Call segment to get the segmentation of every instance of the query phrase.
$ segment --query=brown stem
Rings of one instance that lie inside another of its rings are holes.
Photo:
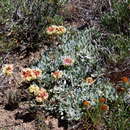
[[[20,87],[20,84],[16,78],[14,74],[12,74],[12,75],[14,79],[14,80],[19,87]]]

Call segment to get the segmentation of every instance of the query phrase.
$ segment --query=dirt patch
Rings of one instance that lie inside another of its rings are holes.
[[[5,129],[10,130],[18,130],[16,129],[23,130],[35,130],[35,127],[34,122],[32,122],[24,123],[23,120],[15,120],[15,115],[19,110],[20,112],[20,108],[13,111],[11,111],[5,110],[3,106],[0,106],[0,117],[3,117],[1,118],[0,119],[0,129],[3,130]]]

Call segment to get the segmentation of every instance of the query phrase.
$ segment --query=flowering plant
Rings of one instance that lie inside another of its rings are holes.
[[[12,75],[13,73],[13,68],[14,70],[13,64],[5,64],[2,68],[2,73],[6,75]]]
[[[60,26],[52,25],[53,26],[49,26],[46,30],[46,33],[49,35],[60,35],[66,33],[66,28],[64,26]]]
[[[23,68],[25,69],[22,69],[21,74],[21,78],[22,76],[23,81],[30,81],[38,78],[41,77],[42,73],[43,72],[39,69]]]
[[[42,87],[47,89],[49,93],[49,102],[46,104],[44,104],[44,110],[51,111],[52,111],[58,114],[61,118],[69,120],[79,120],[82,116],[82,106],[81,108],[82,103],[86,106],[91,107],[89,106],[94,106],[96,105],[96,101],[99,97],[103,97],[107,99],[112,100],[116,99],[117,96],[114,89],[107,79],[104,78],[99,76],[103,72],[99,53],[97,52],[101,49],[96,46],[95,48],[95,45],[91,44],[90,31],[87,30],[83,32],[76,32],[72,35],[68,34],[63,35],[61,39],[61,40],[64,44],[60,45],[55,49],[50,49],[44,53],[43,54],[41,60],[34,66],[40,69],[44,69],[44,73],[42,76],[41,80],[39,81]],[[38,102],[42,101],[42,99],[38,97]],[[78,39],[82,39],[81,41]]]

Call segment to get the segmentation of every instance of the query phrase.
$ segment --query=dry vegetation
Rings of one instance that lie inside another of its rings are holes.
[[[129,130],[130,123],[130,119],[129,115],[130,111],[130,0],[47,0],[1,0],[0,3],[0,118],[0,130],[83,130]]]

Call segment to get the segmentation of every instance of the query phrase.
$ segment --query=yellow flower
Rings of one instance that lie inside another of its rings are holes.
[[[29,90],[29,92],[35,94],[33,95],[38,95],[39,91],[39,87],[36,85],[32,85],[28,88]]]
[[[63,72],[61,71],[54,71],[56,72],[52,72],[51,74],[53,78],[57,79],[62,78]]]
[[[63,65],[66,66],[72,66],[74,63],[74,59],[70,57],[65,57],[63,60]]]
[[[92,85],[95,81],[92,77],[87,77],[85,80],[85,81],[88,85]]]
[[[2,73],[6,75],[11,75],[13,72],[13,68],[14,70],[13,65],[14,64],[5,64],[2,68]]]

